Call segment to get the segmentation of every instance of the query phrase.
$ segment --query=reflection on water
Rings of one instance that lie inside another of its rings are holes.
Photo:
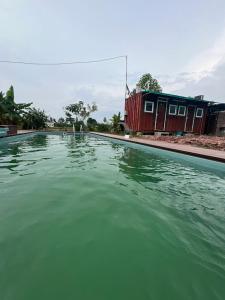
[[[36,148],[41,148],[42,150],[46,150],[46,149],[48,145],[48,136],[46,135],[34,135],[32,138],[27,141],[27,143],[30,147],[35,148],[36,151],[38,149]]]
[[[152,182],[156,183],[162,180],[162,173],[166,172],[167,167],[166,160],[160,159],[155,155],[151,155],[151,154],[147,156],[140,152],[134,149],[130,148],[124,148],[122,157],[121,155],[119,166],[121,171],[125,173],[128,177],[138,182]]]
[[[202,168],[198,166],[188,164],[185,162],[164,157],[164,158],[154,153],[146,153],[132,148],[120,146],[116,149],[120,149],[119,164],[120,171],[131,180],[140,184],[146,189],[150,190],[153,193],[160,193],[161,197],[158,201],[162,201],[164,205],[175,206],[178,208],[192,210],[215,210],[215,205],[218,209],[218,214],[224,215],[218,208],[218,201],[225,209],[223,198],[225,179],[225,173],[214,173],[210,170],[206,171],[203,164]],[[214,197],[218,200],[212,202],[211,191],[214,190]]]
[[[18,141],[6,143],[1,144],[0,151],[1,149],[0,156],[0,169],[2,169],[6,168],[15,173],[16,172],[16,168],[23,164],[28,166],[36,163],[36,159],[31,158],[29,159],[31,153],[40,152],[46,151],[48,144],[48,139],[46,135],[36,135],[24,141]],[[45,159],[42,156],[41,159]]]
[[[85,135],[78,135],[75,137],[71,135],[69,136],[63,137],[63,140],[68,151],[67,153],[67,157],[70,158],[69,164],[70,165],[65,167],[68,168],[81,168],[83,169],[90,168],[96,160],[95,151],[95,147],[92,147],[91,144],[90,139]]]
[[[32,300],[91,299],[128,300],[200,299],[209,300],[216,299],[225,300],[225,204],[224,200],[225,188],[225,173],[221,163],[207,168],[206,161],[200,159],[188,161],[186,157],[159,151],[155,149],[134,146],[86,136],[78,136],[46,135],[42,134],[10,143],[0,143],[0,299]]]

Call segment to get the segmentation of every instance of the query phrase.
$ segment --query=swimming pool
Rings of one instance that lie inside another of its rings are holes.
[[[35,134],[29,136],[9,139],[0,142],[0,300],[91,299],[106,300],[143,299],[225,299],[225,168],[224,164],[133,144],[105,139],[89,135],[71,136]]]

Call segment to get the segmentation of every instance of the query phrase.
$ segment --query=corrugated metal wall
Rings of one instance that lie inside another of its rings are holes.
[[[185,127],[187,114],[187,109],[185,116],[171,115],[168,114],[169,110],[169,105],[172,104],[179,106],[185,106],[186,108],[189,106],[193,106],[194,112],[193,133],[201,134],[204,133],[206,119],[207,109],[207,102],[199,101],[181,100],[170,98],[160,97],[154,94],[146,94],[138,93],[125,100],[125,111],[128,113],[125,117],[125,122],[128,128],[133,131],[140,131],[146,133],[154,132],[157,124],[156,113],[157,115],[157,101],[167,101],[167,108],[165,118],[165,127],[164,131],[171,132],[181,131],[185,131]],[[154,109],[153,113],[144,112],[145,101],[152,101],[154,104]],[[204,109],[204,113],[202,118],[195,118],[196,107]]]

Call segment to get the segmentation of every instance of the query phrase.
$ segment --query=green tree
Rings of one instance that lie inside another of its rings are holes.
[[[121,117],[121,113],[119,112],[120,113],[116,114],[113,115],[111,120],[112,124],[112,131],[118,133],[121,131],[120,124]]]
[[[1,91],[0,94],[0,123],[3,118],[4,113],[6,108],[5,109],[4,99],[4,95]]]
[[[73,118],[72,113],[68,112],[70,111],[65,111],[66,119],[66,120],[67,125],[69,122],[70,126],[74,123],[75,123],[75,118]]]
[[[156,78],[155,80],[150,73],[147,73],[143,75],[142,76],[137,84],[141,89],[154,91],[157,92],[162,92],[162,88]]]
[[[26,129],[39,129],[44,128],[46,127],[46,123],[48,119],[48,117],[45,113],[45,112],[39,109],[33,108],[29,108],[29,110],[24,114],[23,119],[23,128]]]
[[[74,115],[75,123],[80,122],[85,122],[88,117],[90,117],[91,113],[97,111],[97,105],[94,103],[90,104],[92,105],[86,104],[82,101],[79,101],[79,102],[72,104],[68,105],[65,109],[65,113],[67,117],[71,122],[72,124],[73,120],[73,117]]]
[[[111,129],[111,125],[106,123],[98,123],[96,127],[96,131],[101,132],[110,132]]]
[[[22,120],[23,116],[29,108],[30,107],[32,103],[18,103],[20,104],[15,103],[14,98],[14,90],[12,85],[7,92],[5,96],[1,91],[0,94],[0,123],[3,124],[13,124],[18,125]]]
[[[54,123],[54,127],[68,127],[68,125],[65,119],[61,117]]]
[[[89,117],[87,120],[87,126],[90,131],[94,131],[95,130],[97,125],[97,121],[94,119]]]

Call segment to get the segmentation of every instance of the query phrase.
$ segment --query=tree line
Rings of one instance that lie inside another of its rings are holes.
[[[104,117],[102,122],[99,122],[95,119],[91,117],[91,114],[97,111],[98,107],[95,103],[89,104],[85,104],[82,100],[77,102],[69,105],[65,107],[65,118],[59,118],[57,122],[55,123],[55,127],[62,127],[75,126],[75,131],[86,130],[90,131],[109,132],[115,132],[119,133],[122,129],[121,124],[121,113],[115,114],[108,120]]]
[[[119,123],[120,119],[120,112],[118,115],[114,114],[108,122],[105,117],[102,122],[98,122],[94,119],[90,117],[93,112],[97,111],[97,105],[94,103],[90,104],[86,104],[82,101],[77,102],[69,105],[65,107],[64,111],[65,113],[65,117],[60,117],[57,121],[53,118],[47,115],[44,110],[39,109],[32,106],[33,104],[32,102],[26,103],[16,103],[14,97],[14,89],[11,85],[6,93],[0,92],[0,125],[17,125],[18,128],[25,129],[34,129],[34,130],[46,128],[48,125],[48,123],[53,123],[55,128],[72,128],[73,125],[78,132],[82,127],[82,130],[103,131],[111,131],[120,132]]]

